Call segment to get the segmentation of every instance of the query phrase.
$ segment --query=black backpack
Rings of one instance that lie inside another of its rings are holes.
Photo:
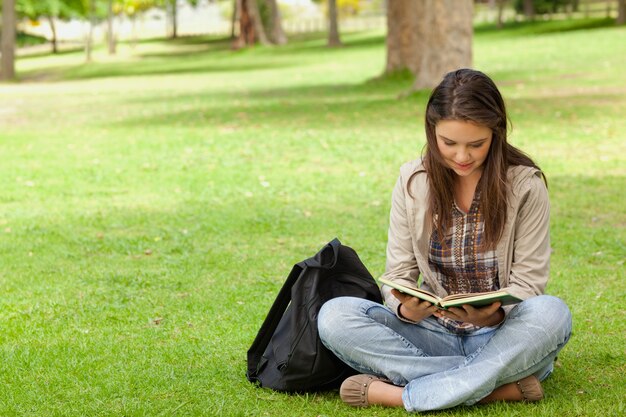
[[[341,244],[337,238],[325,245],[315,256],[295,264],[272,306],[247,354],[248,369],[247,376],[249,381],[274,390],[290,392],[319,391],[337,388],[345,378],[357,372],[341,361],[323,345],[318,335],[317,322],[317,315],[323,303],[330,299],[341,296],[355,296],[382,303],[382,297],[378,286],[354,250]]]

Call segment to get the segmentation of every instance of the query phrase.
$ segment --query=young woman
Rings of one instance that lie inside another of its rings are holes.
[[[340,395],[345,402],[354,406],[380,405],[403,406],[409,411],[426,411],[500,400],[515,401],[537,401],[543,398],[541,383],[552,371],[556,355],[567,342],[571,332],[571,315],[567,306],[558,298],[543,294],[548,279],[550,250],[549,237],[549,200],[543,174],[530,158],[507,142],[507,119],[504,101],[492,80],[480,71],[461,69],[448,74],[432,92],[426,110],[426,146],[423,158],[403,165],[392,196],[385,278],[409,286],[416,286],[421,275],[421,287],[440,295],[505,289],[523,301],[516,305],[501,307],[499,302],[480,308],[469,306],[439,310],[430,303],[382,286],[386,306],[361,299],[345,297],[332,299],[323,306],[318,317],[319,334],[324,344],[342,360],[363,374],[348,378],[341,386]]]

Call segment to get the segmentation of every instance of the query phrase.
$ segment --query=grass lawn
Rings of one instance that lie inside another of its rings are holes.
[[[345,34],[346,48],[327,50],[323,34],[303,36],[285,47],[230,51],[227,42],[209,38],[144,42],[133,48],[122,46],[116,58],[97,51],[94,63],[86,65],[80,52],[22,58],[18,62],[19,83],[0,86],[0,396],[0,416],[351,416],[358,412],[342,404],[336,393],[286,395],[254,387],[245,380],[245,354],[292,264],[311,255],[334,236],[356,249],[374,276],[383,273],[390,194],[402,162],[418,157],[424,142],[422,115],[428,92],[399,97],[412,83],[407,77],[374,81],[384,67],[385,53],[383,33]],[[624,262],[626,255],[626,28],[562,25],[539,24],[497,32],[484,27],[475,33],[474,66],[492,75],[505,95],[514,127],[511,140],[534,157],[548,176],[552,206],[552,277],[547,292],[563,298],[574,312],[574,335],[560,356],[555,374],[544,384],[547,399],[537,404],[499,404],[430,413],[439,416],[618,416],[626,414],[626,334]],[[358,411],[362,416],[403,416],[405,411],[375,408]]]

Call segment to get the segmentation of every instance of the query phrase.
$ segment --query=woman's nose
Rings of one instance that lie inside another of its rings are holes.
[[[466,149],[461,149],[457,151],[457,157],[459,162],[464,162],[470,159],[470,155],[468,150]]]

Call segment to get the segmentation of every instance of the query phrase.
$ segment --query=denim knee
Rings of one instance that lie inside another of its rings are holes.
[[[325,345],[334,345],[333,341],[341,340],[345,338],[347,332],[356,325],[360,324],[366,316],[365,310],[372,304],[377,304],[362,298],[347,296],[343,296],[334,298],[324,303],[318,313],[317,321],[319,337]]]
[[[336,304],[336,298],[328,301],[323,304],[318,313],[317,320],[318,332],[321,340],[324,342],[330,330],[332,330],[332,326],[331,322],[334,315],[333,312],[335,309],[333,304]]]
[[[341,322],[344,318],[351,305],[350,301],[353,297],[337,297],[325,302],[318,313],[317,321],[319,337],[326,346],[333,338],[333,334],[342,329]]]
[[[563,343],[569,339],[572,327],[572,315],[567,305],[560,299],[556,297],[548,295],[539,295],[528,299],[521,303],[516,310],[518,310],[516,314],[520,314],[531,317],[533,322],[540,325],[547,331],[554,335]]]

